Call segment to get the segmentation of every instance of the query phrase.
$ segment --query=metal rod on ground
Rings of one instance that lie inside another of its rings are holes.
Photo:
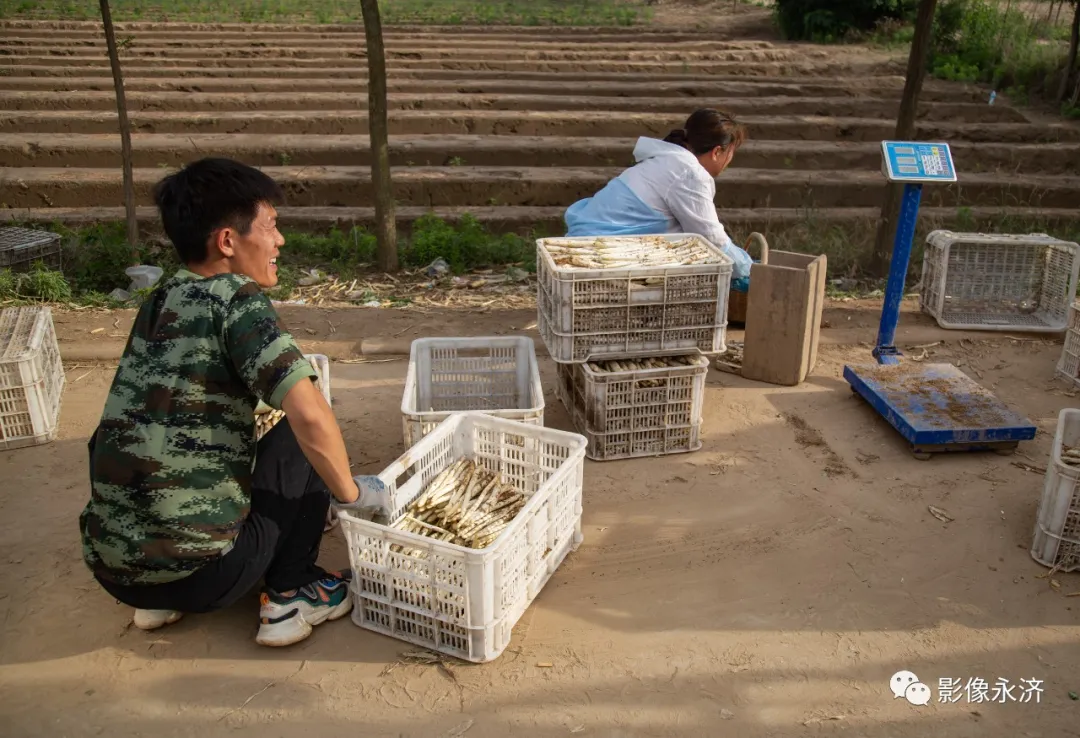
[[[127,240],[132,249],[132,264],[138,263],[137,247],[139,240],[139,233],[134,194],[130,129],[130,124],[127,113],[125,93],[114,30],[108,0],[100,0],[100,8],[114,85],[122,149],[123,194],[127,229]]]
[[[911,140],[915,134],[915,125],[919,96],[925,72],[930,43],[933,19],[937,0],[921,0],[915,24],[915,31],[909,55],[905,85],[894,136],[894,140]],[[891,241],[896,229],[899,212],[901,185],[890,183],[886,186],[870,268],[876,273],[883,274],[890,261]]]
[[[395,211],[392,188],[388,146],[387,100],[387,83],[384,48],[378,0],[361,0],[360,4],[365,28],[369,82],[369,131],[372,156],[372,176],[374,191],[377,237],[377,259],[379,268],[386,272],[393,272],[398,270]]]
[[[873,355],[882,364],[897,364],[898,360],[895,348],[895,336],[914,237],[921,195],[922,185],[915,183],[904,184],[899,222],[892,250],[892,256],[878,336]]]

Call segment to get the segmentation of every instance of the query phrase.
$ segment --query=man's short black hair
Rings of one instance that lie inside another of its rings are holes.
[[[203,158],[164,178],[154,188],[153,197],[160,214],[165,232],[174,245],[183,264],[196,264],[207,260],[208,242],[212,233],[224,227],[230,227],[242,234],[248,233],[261,203],[276,206],[284,202],[284,195],[278,184],[260,170],[227,158]]]

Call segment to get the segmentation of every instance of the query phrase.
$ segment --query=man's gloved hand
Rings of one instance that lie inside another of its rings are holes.
[[[336,511],[346,511],[353,516],[380,524],[389,525],[389,511],[386,506],[388,502],[385,485],[376,475],[362,475],[354,478],[360,494],[354,503],[341,503],[335,499],[331,502]]]

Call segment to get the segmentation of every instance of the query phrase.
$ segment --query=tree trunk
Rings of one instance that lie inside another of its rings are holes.
[[[1078,51],[1078,45],[1080,45],[1080,2],[1074,2],[1074,15],[1071,30],[1070,46],[1064,71],[1060,84],[1057,98],[1059,103],[1064,102],[1065,100],[1072,74],[1076,66]]]
[[[894,140],[904,141],[913,139],[915,133],[915,122],[921,88],[925,72],[930,45],[932,25],[937,0],[920,0],[912,45],[910,50],[904,89],[894,135]],[[887,273],[891,259],[892,243],[897,225],[902,185],[887,183],[871,263],[871,270],[882,277]]]
[[[372,176],[377,226],[378,264],[380,269],[389,272],[398,271],[398,259],[395,214],[388,149],[387,84],[384,49],[378,0],[361,0],[360,4],[365,28],[369,82],[369,131],[372,156]]]
[[[130,125],[127,112],[123,80],[113,25],[108,0],[100,0],[100,7],[113,79],[121,140],[122,152],[123,194],[127,228],[127,240],[132,249],[132,264],[138,264],[138,250],[139,234],[134,195]]]

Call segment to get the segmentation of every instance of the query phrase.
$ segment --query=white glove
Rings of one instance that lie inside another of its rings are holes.
[[[389,513],[387,495],[385,484],[375,475],[363,475],[354,478],[359,491],[358,499],[351,503],[342,503],[335,499],[331,500],[335,511],[346,511],[355,517],[385,525],[389,525]]]

